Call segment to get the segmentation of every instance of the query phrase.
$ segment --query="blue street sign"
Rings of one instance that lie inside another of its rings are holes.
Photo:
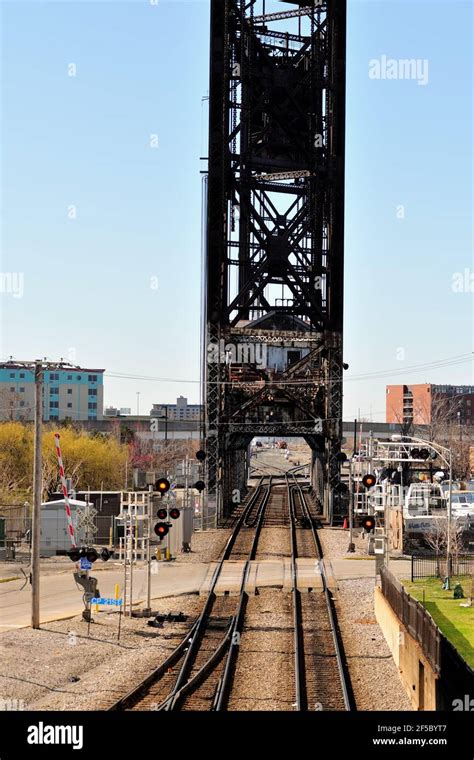
[[[97,598],[94,598],[91,600],[91,604],[103,605],[116,606],[121,606],[122,604],[122,599],[106,598],[101,597]]]
[[[92,563],[86,558],[84,557],[80,559],[80,566],[81,570],[91,570],[92,568]]]

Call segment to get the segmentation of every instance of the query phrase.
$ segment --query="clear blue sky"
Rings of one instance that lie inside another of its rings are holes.
[[[112,372],[191,380],[199,376],[201,155],[205,155],[205,110],[201,100],[208,90],[208,1],[111,2],[30,2],[2,0],[2,16],[2,273],[23,272],[25,289],[21,298],[2,292],[2,358],[63,357]],[[374,420],[384,420],[385,384],[393,381],[473,383],[471,364],[363,379],[359,375],[411,367],[471,352],[473,292],[452,292],[453,273],[474,270],[472,258],[472,4],[468,2],[394,2],[349,0],[348,61],[345,359],[350,365],[345,384],[345,419],[372,411]],[[146,413],[154,402],[172,402],[179,393],[198,401],[197,384],[106,379],[105,403],[136,408],[136,392],[140,392],[140,411]],[[382,57],[428,59],[428,85],[412,81],[370,80],[368,61]],[[150,136],[157,134],[160,147],[150,148]],[[405,219],[396,218],[398,205],[405,206]],[[76,65],[76,77],[68,76],[68,64]],[[67,218],[70,206],[75,206],[77,219]]]

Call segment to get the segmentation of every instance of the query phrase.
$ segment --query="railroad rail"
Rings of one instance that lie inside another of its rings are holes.
[[[292,565],[294,579],[292,591],[293,613],[295,687],[295,704],[298,711],[319,710],[350,710],[355,707],[349,677],[337,624],[333,600],[328,586],[319,536],[302,487],[292,473],[287,478],[291,521],[290,526]],[[297,558],[312,556],[318,561],[322,583],[322,593],[302,593],[297,587]]]

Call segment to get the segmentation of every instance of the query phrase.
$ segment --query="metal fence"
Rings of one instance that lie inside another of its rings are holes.
[[[394,612],[413,638],[418,641],[428,661],[435,671],[439,674],[441,666],[440,650],[441,646],[441,632],[430,615],[420,602],[411,597],[404,589],[399,581],[385,567],[381,567],[381,573],[382,591],[384,595]]]
[[[448,573],[447,555],[432,554],[430,555],[412,555],[411,562],[411,581],[423,578],[432,577],[444,578]],[[450,556],[449,576],[467,576],[474,574],[474,554],[459,554]]]

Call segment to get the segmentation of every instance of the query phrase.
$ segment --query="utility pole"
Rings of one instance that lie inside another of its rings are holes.
[[[31,624],[34,629],[40,628],[40,544],[42,489],[42,433],[43,411],[43,376],[45,371],[78,370],[78,367],[62,360],[54,362],[38,359],[33,361],[29,360],[16,360],[11,357],[8,363],[14,368],[20,368],[34,374],[35,396],[34,423],[34,456],[33,479],[33,500],[31,532],[31,564],[30,579],[32,590]]]
[[[34,442],[33,502],[32,525],[31,574],[32,596],[31,622],[33,630],[40,627],[40,539],[41,517],[42,487],[42,421],[43,411],[42,407],[43,367],[41,361],[36,361],[34,370],[35,386]]]

